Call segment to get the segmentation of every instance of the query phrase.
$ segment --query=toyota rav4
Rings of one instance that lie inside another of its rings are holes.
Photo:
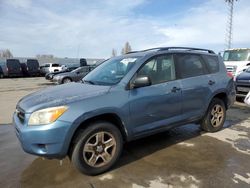
[[[233,80],[229,77],[222,59],[211,50],[180,47],[163,47],[128,53],[122,56],[115,57],[106,61],[84,77],[81,82],[51,87],[31,94],[23,98],[18,102],[13,118],[16,134],[21,143],[23,150],[31,154],[49,158],[56,158],[60,159],[69,156],[74,166],[83,173],[93,175],[103,173],[113,166],[121,154],[124,142],[129,141],[167,130],[174,127],[191,123],[199,124],[203,130],[210,132],[219,131],[223,126],[226,116],[226,111],[235,100],[235,89]]]

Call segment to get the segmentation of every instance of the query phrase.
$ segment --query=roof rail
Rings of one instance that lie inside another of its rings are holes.
[[[126,54],[136,53],[141,52],[145,52],[149,51],[158,50],[162,49],[164,47],[158,47],[156,48],[152,48],[144,50],[135,51],[127,52]]]
[[[164,48],[160,48],[159,51],[168,50],[181,49],[191,51],[205,51],[212,54],[215,54],[215,52],[211,50],[207,49],[198,48],[186,47],[162,47]]]
[[[144,50],[138,51],[132,51],[127,53],[127,54],[141,52],[154,51],[152,50],[160,51],[169,50],[180,49],[190,51],[205,51],[211,54],[215,54],[215,52],[211,50],[207,49],[198,48],[186,47],[159,47],[155,48],[152,48]]]

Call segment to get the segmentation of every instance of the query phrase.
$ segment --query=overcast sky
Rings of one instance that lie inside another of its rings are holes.
[[[225,49],[225,37],[228,8],[223,0],[32,0],[0,0],[0,49],[9,48],[15,56],[34,56],[38,54],[52,54],[58,57],[70,57],[105,58],[109,57],[113,47],[120,54],[121,49],[125,42],[129,41],[133,50],[137,50],[161,46],[187,46],[209,48],[218,51]],[[239,0],[235,5],[234,31],[233,40],[233,47],[250,47],[250,0]]]

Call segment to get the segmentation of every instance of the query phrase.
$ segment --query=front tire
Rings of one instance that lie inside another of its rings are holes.
[[[225,121],[226,115],[226,110],[224,102],[221,99],[217,98],[213,98],[211,102],[206,113],[201,122],[201,127],[204,131],[211,132],[216,132],[222,129],[223,126]]]
[[[98,122],[91,124],[84,130],[80,130],[74,141],[75,145],[73,147],[71,156],[71,160],[74,166],[81,172],[90,175],[96,175],[104,172],[110,169],[115,163],[118,159],[121,153],[123,145],[122,140],[122,136],[118,128],[114,125],[108,122],[101,121],[103,122]]]
[[[64,78],[62,81],[63,84],[69,83],[73,81],[69,78]]]

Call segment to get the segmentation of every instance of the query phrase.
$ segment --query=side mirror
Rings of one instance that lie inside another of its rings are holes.
[[[151,85],[151,81],[149,77],[147,76],[140,76],[136,77],[131,86],[133,86],[130,88],[138,88],[142,87],[149,86]]]

